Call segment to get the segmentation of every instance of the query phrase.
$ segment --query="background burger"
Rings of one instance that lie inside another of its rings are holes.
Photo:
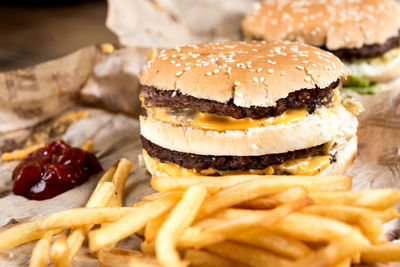
[[[315,175],[320,173],[331,174],[342,174],[354,160],[357,148],[357,119],[343,107],[340,92],[340,78],[346,74],[343,64],[332,54],[317,48],[297,43],[255,41],[240,43],[217,43],[183,46],[161,52],[159,56],[149,61],[140,76],[141,88],[140,98],[148,114],[140,118],[144,160],[150,173],[173,176],[188,175],[216,175],[249,173],[260,174],[286,174]]]
[[[320,47],[333,53],[341,59],[350,70],[352,74],[346,82],[344,86],[362,93],[373,93],[383,89],[400,88],[400,38],[399,34],[400,24],[400,6],[393,0],[309,0],[295,1],[267,0],[255,7],[242,21],[243,30],[247,38],[270,40],[294,40]]]

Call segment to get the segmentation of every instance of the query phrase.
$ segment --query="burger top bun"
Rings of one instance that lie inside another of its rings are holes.
[[[252,41],[252,42],[213,43],[182,46],[163,51],[155,58],[149,61],[140,76],[140,84],[147,86],[153,86],[160,90],[175,90],[194,97],[226,103],[232,99],[235,105],[245,107],[257,106],[264,107],[274,106],[278,99],[287,97],[289,93],[302,89],[325,88],[343,76],[347,74],[343,65],[337,57],[320,49],[303,44],[285,41],[279,42]]]
[[[258,5],[246,16],[242,22],[242,26],[244,33],[258,39],[271,40],[295,40],[320,47],[324,46],[329,50],[334,50],[342,48],[359,48],[364,45],[377,44],[383,44],[388,39],[399,35],[400,7],[394,0],[301,0],[297,1],[287,0],[267,0]]]

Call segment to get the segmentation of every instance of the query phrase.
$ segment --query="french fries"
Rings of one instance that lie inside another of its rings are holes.
[[[34,249],[33,250],[30,262],[29,267],[45,267],[47,264],[48,252],[53,234],[51,231],[45,234],[36,244]]]
[[[187,266],[180,258],[176,249],[176,245],[180,236],[184,231],[194,220],[198,211],[202,204],[207,192],[205,187],[201,185],[196,185],[188,188],[182,198],[173,209],[161,227],[156,238],[155,245],[157,258],[161,266],[167,267],[168,266]]]
[[[89,251],[95,252],[101,266],[231,266],[344,267],[352,264],[400,261],[400,243],[388,243],[382,232],[384,223],[400,216],[395,206],[400,200],[400,191],[392,189],[350,191],[351,178],[347,176],[310,177],[306,176],[270,176],[248,175],[213,177],[153,177],[151,184],[160,192],[146,196],[131,207],[122,207],[125,182],[132,164],[126,160],[120,160],[119,164],[114,166],[103,175],[85,207],[61,211],[44,218],[10,227],[0,233],[0,251],[36,239],[40,239],[32,253],[31,266],[45,266],[52,236],[66,229],[71,229],[70,235],[61,235],[50,248],[50,260],[58,267],[71,266],[73,259],[88,236]],[[143,252],[114,248],[117,243],[131,235],[144,233],[144,239],[139,248]]]
[[[164,197],[136,208],[132,212],[113,223],[99,229],[89,232],[89,249],[93,252],[113,244],[121,240],[138,231],[146,225],[150,221],[173,208],[173,207],[179,200],[181,196],[181,193],[172,193]]]

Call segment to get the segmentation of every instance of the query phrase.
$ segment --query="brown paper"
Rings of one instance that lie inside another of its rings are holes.
[[[108,168],[122,156],[134,162],[134,166],[126,185],[126,205],[131,205],[145,195],[153,192],[148,183],[149,175],[139,166],[137,157],[140,152],[139,127],[136,117],[140,109],[138,98],[138,74],[146,60],[152,46],[170,47],[180,43],[215,40],[237,40],[241,38],[240,19],[255,1],[237,0],[232,1],[224,0],[190,1],[183,0],[161,1],[162,7],[154,1],[127,1],[109,0],[108,26],[117,33],[122,44],[132,46],[119,48],[110,53],[97,46],[85,48],[63,58],[21,70],[0,73],[0,153],[23,147],[27,145],[62,138],[76,147],[89,140],[94,140],[94,150],[104,168]],[[364,105],[366,110],[360,117],[358,157],[348,173],[353,176],[355,189],[369,188],[400,187],[400,92],[393,91],[371,96],[356,96]],[[0,227],[45,216],[59,210],[83,206],[101,174],[93,177],[85,184],[49,200],[33,201],[12,194],[11,172],[18,162],[0,162]],[[0,266],[28,266],[33,242],[0,253]],[[97,262],[84,247],[74,261],[74,266],[97,266]],[[399,239],[399,222],[391,222],[385,227],[392,239]],[[140,238],[134,236],[120,243],[120,247],[137,248]]]

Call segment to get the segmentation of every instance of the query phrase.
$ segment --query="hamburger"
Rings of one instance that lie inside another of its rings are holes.
[[[340,79],[346,75],[346,70],[340,60],[332,54],[318,48],[298,43],[253,41],[248,42],[214,43],[181,46],[161,52],[157,57],[149,61],[140,75],[141,90],[140,99],[148,115],[140,117],[140,130],[143,149],[143,159],[149,172],[156,175],[179,176],[245,174],[295,174],[300,175],[333,174],[342,174],[353,162],[357,149],[357,118],[345,108],[353,105],[344,104],[340,92],[341,84]]]
[[[242,22],[242,28],[246,38],[252,39],[297,41],[319,47],[334,54],[342,60],[350,71],[351,75],[344,85],[345,89],[350,89],[362,93],[373,93],[383,89],[400,88],[400,7],[394,0],[304,0],[300,1],[280,0],[268,0],[256,5],[253,10],[246,15]]]

